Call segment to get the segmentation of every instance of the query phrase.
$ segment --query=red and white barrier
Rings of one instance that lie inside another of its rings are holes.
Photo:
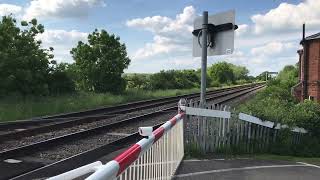
[[[141,157],[142,157],[142,160],[151,157],[150,153],[154,154],[156,156],[161,156],[161,154],[156,154],[155,152],[151,153],[149,150],[148,157],[143,157],[142,155],[148,151],[159,139],[164,137],[168,132],[172,130],[174,126],[178,123],[182,127],[178,127],[180,135],[183,133],[181,120],[184,115],[183,113],[177,115],[151,133],[153,134],[147,138],[144,138],[119,155],[113,160],[102,166],[93,174],[87,178],[87,180],[114,179],[120,175],[131,165],[135,162]],[[172,162],[163,162],[165,161],[154,163],[150,158],[149,162],[145,161],[145,163],[139,163],[139,166],[133,166],[129,173],[131,175],[125,175],[124,179],[139,179],[140,176],[153,176],[151,173],[152,170],[149,168],[155,168],[151,166],[153,165],[157,166]],[[182,153],[181,160],[183,156],[183,136],[179,137],[177,136],[181,140],[179,149]],[[160,153],[165,153],[169,154],[170,152],[159,152],[158,146],[156,150]],[[153,171],[154,175],[157,173],[164,173],[162,172],[157,172]],[[168,142],[161,142],[163,143],[168,146]],[[170,135],[177,135],[176,133],[172,134]],[[172,148],[175,146],[171,144]],[[162,177],[163,180],[167,178]],[[171,142],[174,143],[180,143],[178,142]],[[168,137],[165,138],[168,140]]]
[[[174,174],[184,155],[183,134],[183,120],[184,112],[181,112],[151,133],[148,137],[144,138],[119,155],[111,161],[104,165],[99,161],[93,163],[53,177],[49,178],[50,180],[63,179],[65,180],[72,179],[82,176],[91,172],[95,172],[86,179],[89,180],[112,180],[118,177],[120,179],[133,179],[131,180],[140,179],[170,179]]]

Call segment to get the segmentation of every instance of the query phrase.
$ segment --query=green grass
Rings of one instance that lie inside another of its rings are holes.
[[[134,101],[157,98],[175,96],[189,93],[198,92],[198,89],[189,89],[187,90],[160,90],[154,91],[132,90],[127,90],[124,94],[120,95],[115,95],[107,93],[97,93],[81,92],[73,94],[56,96],[40,97],[31,96],[29,97],[21,97],[13,96],[0,99],[0,122],[8,121],[25,119],[33,117],[76,111],[77,111],[104,106],[110,106]]]
[[[32,96],[27,97],[15,96],[6,97],[0,99],[0,122],[20,120],[27,119],[32,117],[36,117],[55,114],[62,113],[91,109],[103,106],[109,106],[136,101],[150,99],[175,96],[180,95],[198,92],[201,91],[197,88],[192,89],[188,89],[161,90],[151,91],[132,89],[126,91],[120,95],[115,95],[108,93],[79,92],[78,93],[55,96],[40,97]],[[208,88],[210,90],[229,87],[234,86],[241,86],[239,85],[227,85],[222,87],[216,88]]]

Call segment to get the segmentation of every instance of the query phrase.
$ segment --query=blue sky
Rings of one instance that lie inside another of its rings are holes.
[[[118,35],[127,47],[128,53],[132,61],[126,72],[138,72],[145,73],[156,72],[162,69],[195,69],[200,67],[200,58],[192,58],[192,33],[193,19],[206,10],[211,14],[233,9],[236,11],[236,22],[239,26],[235,38],[235,51],[233,55],[211,57],[207,60],[209,65],[222,60],[247,67],[252,75],[256,75],[264,71],[277,71],[287,64],[295,64],[298,60],[296,51],[300,48],[299,43],[301,36],[301,26],[304,21],[307,25],[307,34],[312,34],[320,31],[320,0],[290,0],[286,1],[276,0],[187,0],[174,1],[164,0],[58,0],[33,0],[29,1],[17,0],[0,0],[0,15],[13,14],[18,19],[30,19],[34,17],[41,23],[45,25],[46,32],[38,37],[43,41],[43,47],[53,46],[55,57],[59,62],[73,62],[69,52],[79,40],[85,41],[88,34],[96,28],[105,29],[110,33]]]

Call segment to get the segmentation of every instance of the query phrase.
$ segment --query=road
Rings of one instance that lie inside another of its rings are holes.
[[[176,174],[175,180],[231,180],[320,180],[320,166],[318,166],[301,162],[279,161],[273,160],[265,160],[243,159],[223,160],[225,159],[216,159],[212,160],[187,160],[183,161]]]

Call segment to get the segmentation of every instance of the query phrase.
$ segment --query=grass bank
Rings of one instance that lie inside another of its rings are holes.
[[[104,106],[110,106],[134,101],[173,96],[197,92],[199,92],[199,89],[189,89],[185,90],[159,90],[155,91],[133,90],[127,90],[124,94],[120,95],[115,95],[107,93],[101,93],[81,92],[73,94],[63,95],[57,96],[39,97],[31,96],[27,97],[23,97],[13,96],[0,99],[0,122],[8,121],[25,119],[33,117],[76,111],[80,111],[82,110]]]

